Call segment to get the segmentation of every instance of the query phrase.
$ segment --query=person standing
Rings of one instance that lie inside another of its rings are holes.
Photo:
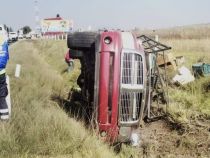
[[[70,51],[69,49],[65,55],[65,62],[66,62],[68,66],[68,70],[66,71],[71,72],[74,68],[74,63],[73,59],[71,59],[70,55]]]
[[[9,59],[8,44],[8,39],[7,35],[0,32],[0,119],[3,120],[8,120],[9,118],[9,111],[8,106],[6,101],[6,97],[8,94],[8,92],[6,80],[6,66]]]

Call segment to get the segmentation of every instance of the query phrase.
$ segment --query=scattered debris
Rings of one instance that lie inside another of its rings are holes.
[[[185,62],[185,57],[183,56],[177,56],[175,60],[177,66],[183,65]]]
[[[139,134],[137,133],[132,133],[131,136],[130,140],[131,138],[131,143],[133,147],[135,147],[139,146],[140,142],[139,138]]]
[[[205,76],[203,77],[208,76],[210,76],[210,64],[202,63],[195,63],[197,64],[193,64],[192,67],[194,76],[197,78],[200,76]]]
[[[178,83],[182,85],[189,83],[195,80],[194,76],[192,75],[189,69],[184,66],[182,66],[182,67],[178,69],[179,74],[175,75],[174,79],[173,77],[173,82]]]
[[[19,78],[20,76],[21,69],[21,65],[20,64],[16,64],[15,75],[16,78]]]
[[[158,66],[163,67],[165,66],[169,69],[174,71],[177,70],[177,66],[175,60],[176,60],[172,53],[170,52],[166,54],[160,53],[158,54],[157,58],[157,62]]]
[[[166,54],[160,53],[158,54],[157,58],[157,62],[158,66],[163,67],[167,66],[166,67],[167,69],[175,71],[177,70],[177,68],[185,63],[185,59],[184,56],[178,56],[174,57],[172,53],[170,52]]]

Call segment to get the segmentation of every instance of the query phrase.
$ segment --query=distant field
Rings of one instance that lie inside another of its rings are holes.
[[[168,28],[164,29],[148,30],[144,29],[146,30],[138,29],[134,30],[135,33],[140,34],[151,35],[149,36],[159,35],[160,38],[169,39],[205,39],[210,38],[210,24],[202,24],[198,25],[194,25],[184,26]]]

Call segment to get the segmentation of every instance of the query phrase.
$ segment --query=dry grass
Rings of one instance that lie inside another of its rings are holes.
[[[186,122],[190,122],[190,120],[194,119],[201,116],[206,118],[210,118],[210,102],[209,98],[210,94],[206,91],[206,87],[210,84],[210,77],[204,77],[206,78],[202,78],[198,79],[193,83],[187,85],[183,87],[177,87],[170,88],[170,97],[171,103],[170,108],[170,112],[177,121]],[[193,64],[200,62],[210,63],[210,39],[173,39],[169,40],[163,39],[162,41],[167,44],[171,46],[172,48],[171,52],[176,56],[180,56],[181,55],[185,57],[186,62],[184,65],[188,67],[191,71],[192,67],[192,63]]]
[[[55,63],[54,67],[64,68],[65,64],[63,61],[63,54],[58,54],[63,52],[63,43],[49,42],[40,42],[51,49],[47,51],[45,46],[41,52],[36,45],[40,43],[35,41],[30,42],[28,41],[22,41],[22,42],[15,44],[10,51],[11,58],[8,68],[8,73],[11,77],[12,107],[13,105],[11,120],[7,123],[0,123],[0,157],[88,157],[92,158],[95,157],[116,157],[112,150],[110,150],[108,146],[102,143],[95,135],[95,134],[85,129],[81,122],[77,122],[73,119],[68,117],[68,115],[54,102],[50,99],[52,94],[64,95],[65,84],[66,84],[60,72],[53,68],[49,63]],[[14,70],[17,63],[22,65],[21,77],[17,79],[13,77]],[[51,55],[58,60],[53,60],[52,58],[45,58],[46,52],[57,53]],[[46,59],[50,60],[46,62]]]
[[[158,35],[159,35],[160,38],[169,39],[209,39],[210,37],[210,24],[201,24],[199,25],[194,25],[184,26],[169,28],[164,29],[150,30],[133,30],[138,34],[143,34],[151,36]]]

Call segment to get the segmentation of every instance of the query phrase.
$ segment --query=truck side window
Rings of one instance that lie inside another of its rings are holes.
[[[2,31],[2,27],[0,27],[0,31]]]

